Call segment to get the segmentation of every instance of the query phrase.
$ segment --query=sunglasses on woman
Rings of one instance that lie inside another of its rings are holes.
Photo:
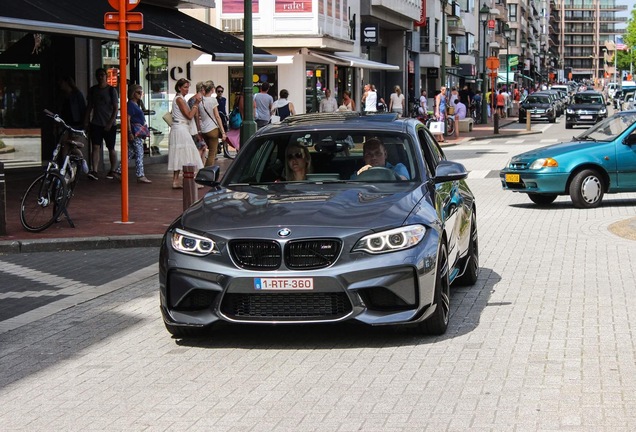
[[[299,159],[304,159],[304,155],[302,153],[299,152],[295,153],[287,154],[287,158],[288,160]]]

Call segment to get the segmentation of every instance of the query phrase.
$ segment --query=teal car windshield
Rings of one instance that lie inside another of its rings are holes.
[[[584,140],[589,139],[599,141],[613,141],[636,122],[636,112],[630,112],[624,114],[612,116],[598,123],[579,136],[578,139]]]

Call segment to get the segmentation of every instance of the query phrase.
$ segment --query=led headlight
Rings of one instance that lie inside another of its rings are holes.
[[[364,237],[359,240],[354,247],[352,251],[360,251],[375,254],[379,254],[407,249],[419,244],[426,232],[426,228],[421,225],[413,225],[398,228],[378,233],[371,234]]]
[[[529,167],[529,169],[531,169],[535,170],[547,167],[558,167],[558,162],[552,158],[542,158],[534,161]]]
[[[171,240],[172,247],[177,251],[186,254],[198,256],[205,256],[211,254],[218,254],[220,253],[215,242],[208,238],[180,229],[177,229],[172,233]]]
[[[603,109],[600,109],[599,114],[603,115],[607,113],[607,110],[605,108],[601,108]]]
[[[573,109],[567,108],[566,111],[567,114],[574,114],[575,111]]]

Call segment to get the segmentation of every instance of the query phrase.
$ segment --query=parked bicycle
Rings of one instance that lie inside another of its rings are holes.
[[[79,137],[87,138],[84,131],[74,129],[66,124],[62,118],[48,110],[44,110],[45,115],[57,122],[56,146],[53,152],[52,160],[48,162],[45,172],[38,177],[27,189],[22,198],[20,209],[20,220],[23,227],[29,232],[39,232],[45,230],[58,220],[63,213],[70,226],[74,228],[74,224],[69,215],[67,209],[77,183],[79,169],[88,173],[88,167],[80,149],[85,145],[81,142],[73,140]]]

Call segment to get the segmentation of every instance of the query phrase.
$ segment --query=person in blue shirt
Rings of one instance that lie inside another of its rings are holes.
[[[351,178],[354,179],[363,172],[372,167],[383,167],[392,170],[401,180],[409,180],[409,174],[405,165],[401,163],[394,165],[386,161],[387,155],[386,149],[380,138],[374,137],[365,141],[363,148],[363,158],[365,165],[356,172]]]

